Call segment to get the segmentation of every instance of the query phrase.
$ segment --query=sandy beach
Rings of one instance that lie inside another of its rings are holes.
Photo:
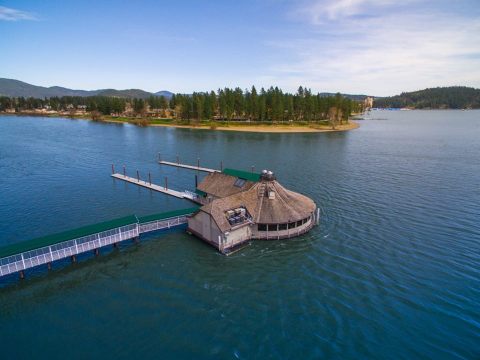
[[[346,131],[355,129],[359,127],[358,123],[350,120],[348,124],[338,125],[335,130],[330,127],[324,126],[313,127],[293,125],[289,126],[281,125],[243,125],[221,126],[214,127],[202,125],[195,126],[191,125],[163,124],[151,124],[147,126],[171,127],[204,130],[231,131],[246,132],[269,133],[308,133],[323,132]]]

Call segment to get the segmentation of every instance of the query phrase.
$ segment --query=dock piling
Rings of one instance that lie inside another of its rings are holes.
[[[20,270],[19,272],[19,276],[21,280],[25,279],[25,274],[23,270]]]
[[[165,190],[168,190],[168,179],[169,178],[165,177]]]
[[[126,167],[127,166],[123,165],[123,174],[125,178],[126,176]]]
[[[255,166],[253,164],[251,167],[251,171],[253,174],[255,170]]]
[[[99,256],[99,249],[97,248],[95,249],[94,250],[94,256]]]
[[[112,174],[116,173],[115,172],[114,165],[112,162]]]
[[[76,263],[77,260],[76,255],[72,255],[71,257],[71,261],[72,263]]]
[[[220,171],[223,171],[223,161],[220,161]]]
[[[47,264],[47,269],[50,270],[52,269],[52,264],[53,263],[49,262]]]
[[[159,151],[158,156],[158,161],[161,161],[161,154]]]
[[[200,168],[200,158],[197,158],[197,168]]]
[[[196,173],[195,178],[195,188],[199,187],[198,186],[198,176]]]
[[[139,171],[137,168],[137,180],[139,183],[140,180],[139,175]]]
[[[149,171],[149,182],[151,186],[152,184],[151,178],[151,174]]]
[[[179,157],[177,154],[176,158],[177,162],[177,166],[179,163]]]

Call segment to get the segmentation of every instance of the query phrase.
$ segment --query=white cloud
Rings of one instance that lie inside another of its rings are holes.
[[[328,20],[335,20],[343,18],[355,16],[361,14],[368,14],[379,8],[395,4],[395,0],[329,0],[327,1],[317,1],[299,9],[298,13],[303,13],[309,16],[312,22],[318,24]]]
[[[397,12],[389,11],[387,7],[393,2],[386,0],[341,0],[336,2],[331,1],[315,2],[311,5],[311,11],[307,13],[304,8],[297,14],[303,14],[303,19],[309,21],[308,31],[299,39],[289,39],[280,43],[270,43],[286,54],[295,54],[289,59],[272,65],[269,77],[277,78],[276,84],[292,89],[301,84],[320,90],[351,92],[367,92],[374,95],[392,95],[404,90],[413,90],[432,86],[465,85],[480,87],[480,19],[463,15],[441,12],[427,14],[420,12],[414,7]],[[385,7],[382,13],[371,8],[374,4]],[[374,11],[376,16],[363,16]],[[325,8],[319,10],[320,2]]]
[[[29,20],[35,20],[37,19],[33,14],[23,11],[6,7],[2,6],[0,6],[0,20],[8,21]]]

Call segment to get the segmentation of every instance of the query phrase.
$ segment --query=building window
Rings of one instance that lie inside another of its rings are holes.
[[[265,224],[258,224],[258,231],[267,231],[267,225]]]
[[[277,224],[269,224],[268,227],[268,231],[277,231]]]
[[[298,222],[297,220],[296,226],[298,227],[302,225],[303,224],[303,220],[299,220]]]
[[[290,222],[288,225],[288,229],[292,229],[296,227],[296,222]]]
[[[283,230],[287,230],[288,226],[288,224],[286,223],[282,223],[284,224],[279,224],[279,231]]]

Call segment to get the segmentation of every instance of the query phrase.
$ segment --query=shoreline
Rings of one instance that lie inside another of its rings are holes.
[[[336,129],[321,126],[314,127],[295,125],[241,125],[219,126],[212,128],[207,125],[189,125],[167,124],[151,124],[146,126],[159,127],[170,127],[201,130],[226,131],[248,132],[263,133],[309,133],[332,132],[337,132],[357,129],[360,125],[356,121],[349,120],[349,124],[338,125]]]
[[[281,124],[243,124],[231,123],[227,125],[217,123],[207,124],[189,124],[167,123],[145,123],[146,118],[125,118],[121,120],[113,118],[108,118],[99,120],[95,120],[88,116],[84,115],[78,115],[70,116],[59,114],[41,114],[24,112],[26,113],[0,113],[0,116],[26,116],[69,119],[74,120],[81,120],[92,121],[102,123],[129,124],[144,127],[166,127],[199,130],[226,131],[261,133],[311,133],[334,132],[339,132],[353,130],[359,128],[360,124],[354,120],[350,119],[348,123],[339,125],[334,129],[329,125],[317,124],[304,125],[296,124],[289,125]]]

